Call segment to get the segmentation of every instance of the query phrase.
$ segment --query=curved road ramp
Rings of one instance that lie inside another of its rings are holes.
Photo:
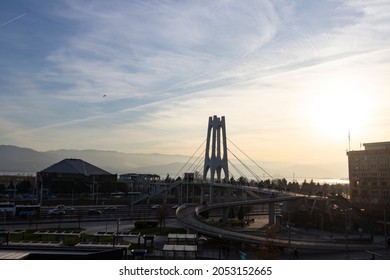
[[[301,238],[298,240],[291,237],[291,235],[284,238],[270,238],[256,235],[245,232],[234,231],[207,223],[205,218],[200,213],[214,209],[219,209],[228,208],[233,206],[254,205],[272,203],[280,203],[286,201],[297,199],[296,197],[274,197],[272,198],[266,198],[243,201],[228,202],[208,204],[198,205],[183,205],[177,209],[176,214],[178,221],[185,227],[190,230],[213,238],[242,243],[259,245],[271,242],[276,246],[287,248],[306,249],[320,251],[335,251],[356,250],[363,251],[368,250],[383,249],[383,246],[378,245],[371,242],[362,243],[362,241],[353,239],[341,234],[340,238],[328,239],[330,238],[317,239],[309,238],[306,240]]]

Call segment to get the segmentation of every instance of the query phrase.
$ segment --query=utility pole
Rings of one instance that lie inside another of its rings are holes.
[[[386,214],[386,205],[384,208],[384,245],[386,249],[387,247],[387,229]]]
[[[352,208],[347,208],[344,210],[345,218],[345,229],[346,245],[346,259],[349,259],[349,245],[348,228],[349,230],[348,221],[348,214],[350,210],[351,212]]]

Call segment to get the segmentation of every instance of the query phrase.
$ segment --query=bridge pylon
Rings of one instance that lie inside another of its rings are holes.
[[[215,115],[213,117],[209,117],[207,133],[207,138],[205,154],[204,169],[203,176],[203,180],[206,180],[208,171],[210,171],[210,178],[209,203],[213,202],[213,188],[215,181],[215,175],[217,178],[217,182],[221,182],[221,176],[223,170],[224,176],[223,180],[226,184],[229,180],[228,161],[226,130],[225,117],[223,116],[220,118]],[[202,198],[203,201],[203,195]]]

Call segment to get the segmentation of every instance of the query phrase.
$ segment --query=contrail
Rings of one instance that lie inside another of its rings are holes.
[[[28,14],[24,13],[12,19],[1,24],[0,23],[0,28],[17,20],[25,16],[26,15]]]

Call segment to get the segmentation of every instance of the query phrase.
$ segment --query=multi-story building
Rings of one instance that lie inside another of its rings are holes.
[[[156,174],[145,174],[131,173],[127,173],[119,176],[119,182],[126,183],[128,186],[130,192],[146,194],[144,193],[151,193],[161,186],[161,183],[160,176]]]
[[[365,150],[347,151],[348,161],[349,176],[350,186],[350,199],[351,203],[360,208],[372,213],[377,212],[383,212],[385,208],[389,214],[390,212],[390,142],[385,142],[367,143],[363,144]]]

